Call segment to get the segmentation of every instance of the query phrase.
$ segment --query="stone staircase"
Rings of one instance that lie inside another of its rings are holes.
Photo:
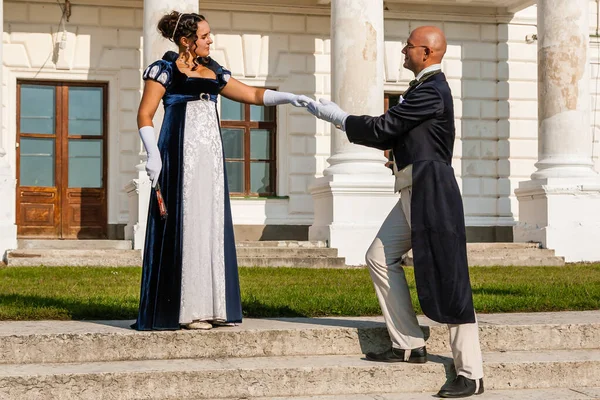
[[[446,327],[420,317],[431,357],[427,364],[375,363],[362,359],[363,352],[384,350],[389,344],[389,338],[381,317],[342,318],[245,320],[240,326],[219,328],[208,331],[171,331],[137,332],[129,328],[130,321],[76,321],[0,322],[0,399],[23,400],[90,400],[107,399],[130,400],[219,399],[287,399],[354,400],[431,399],[443,383],[454,375]],[[587,400],[600,398],[600,311],[554,313],[479,315],[481,345],[484,353],[485,393],[475,399]]]
[[[56,240],[19,240],[18,249],[7,252],[7,266],[137,266],[141,265],[141,254],[139,250],[132,250],[132,242],[125,240],[121,241],[105,240],[80,240],[76,241]],[[324,241],[242,241],[237,243],[238,265],[243,266],[270,267],[302,267],[341,268],[345,267],[345,259],[337,256],[337,249],[328,248]]]
[[[141,254],[139,250],[132,250],[133,246],[132,242],[128,240],[18,240],[18,249],[7,251],[5,263],[9,266],[133,266],[141,266]]]
[[[7,252],[6,262],[8,266],[141,266],[141,255],[139,250],[132,250],[132,241],[100,240],[80,240],[76,241],[58,240],[19,240],[18,249]],[[242,266],[263,267],[301,267],[324,268],[347,268],[344,257],[338,257],[337,249],[327,247],[327,243],[320,241],[239,241],[237,245],[238,264]],[[489,266],[493,265],[506,266],[512,265],[527,266],[560,266],[565,264],[564,258],[555,256],[553,250],[543,249],[536,243],[468,243],[469,262],[471,266]],[[405,265],[412,265],[412,251],[404,259]]]
[[[469,266],[561,266],[565,265],[564,257],[556,256],[554,250],[541,248],[540,243],[468,243],[467,247]],[[412,249],[403,260],[404,265],[413,265],[412,261]]]

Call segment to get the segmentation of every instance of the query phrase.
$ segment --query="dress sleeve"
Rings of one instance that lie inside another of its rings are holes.
[[[219,88],[220,91],[225,87],[229,80],[231,76],[231,71],[230,71],[222,66],[213,59],[211,57],[208,67],[214,71],[216,75]]]
[[[166,88],[170,85],[172,78],[172,63],[164,60],[158,60],[150,65],[146,68],[143,74],[143,80],[153,80],[160,83]]]
[[[228,82],[231,76],[231,72],[227,69],[221,66],[220,66],[219,70],[221,71],[217,75],[219,83],[219,88],[221,91]]]

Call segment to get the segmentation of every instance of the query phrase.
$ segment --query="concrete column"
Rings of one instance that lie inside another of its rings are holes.
[[[15,208],[15,196],[16,180],[15,175],[16,168],[11,168],[6,147],[8,131],[4,117],[5,106],[7,99],[2,98],[2,88],[0,83],[0,195],[0,259],[4,258],[6,251],[17,247],[17,234]],[[2,40],[0,40],[0,82],[2,82],[3,68],[3,53]],[[0,32],[4,32],[3,23],[3,0],[0,0]]]
[[[587,0],[547,0],[538,4],[538,161],[535,165],[537,169],[529,181],[521,182],[515,192],[519,202],[519,222],[515,228],[515,241],[540,241],[543,246],[555,250],[557,255],[565,257],[566,261],[600,261],[600,249],[597,245],[597,238],[600,233],[600,215],[597,211],[600,200],[600,179],[593,169],[592,152],[593,137],[590,121],[589,22],[589,5]]]
[[[538,154],[537,171],[532,175],[532,179],[539,179],[569,177],[587,177],[597,175],[592,169],[592,146],[593,136],[590,127],[590,80],[588,50],[589,46],[589,6],[587,0],[548,0],[538,3],[538,107]]]
[[[169,50],[177,51],[176,45],[161,35],[157,28],[158,22],[162,16],[174,10],[185,13],[199,13],[199,0],[143,0],[143,68],[162,58],[163,54]],[[126,188],[129,198],[129,221],[125,229],[125,238],[133,241],[133,248],[138,249],[143,249],[146,226],[147,211],[151,186],[145,170],[146,153],[140,140],[140,163],[135,167],[138,171],[138,178],[129,183]],[[157,138],[159,133],[163,117],[163,109],[160,105],[153,121]]]
[[[333,0],[331,4],[331,71],[332,101],[336,102],[343,110],[356,115],[381,115],[384,110],[384,37],[383,0]],[[381,151],[350,143],[347,138],[345,132],[336,129],[332,125],[331,138],[331,156],[328,160],[330,166],[324,170],[324,175],[345,174],[386,174],[390,171],[384,165],[386,160]]]
[[[314,221],[309,230],[309,239],[314,240],[326,240],[330,246],[339,249],[339,255],[346,258],[346,263],[350,265],[365,264],[364,255],[382,222],[399,198],[393,192],[393,177],[384,164],[386,160],[382,151],[349,143],[345,133],[332,127],[331,134],[332,154],[328,161],[330,165],[323,171],[324,177],[316,179],[310,190],[314,200]],[[384,57],[383,0],[332,0],[331,7],[332,66],[331,70],[332,90],[332,100],[347,112],[357,115],[382,115],[384,108],[384,85],[383,63]]]

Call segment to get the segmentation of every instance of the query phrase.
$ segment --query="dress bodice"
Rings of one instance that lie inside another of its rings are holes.
[[[206,61],[205,66],[215,73],[216,78],[190,77],[180,71],[175,64],[178,54],[174,52],[170,51],[165,53],[162,59],[153,63],[147,67],[143,74],[143,79],[146,80],[150,79],[160,83],[165,87],[166,91],[163,97],[163,102],[165,107],[175,104],[203,99],[212,101],[216,103],[218,95],[227,83],[231,74],[228,70],[224,68],[211,58]]]

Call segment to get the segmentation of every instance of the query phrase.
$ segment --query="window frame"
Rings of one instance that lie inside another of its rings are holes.
[[[272,109],[272,121],[251,121],[251,104],[237,103],[242,106],[244,120],[220,120],[221,129],[243,129],[243,159],[239,158],[228,158],[225,154],[225,164],[229,161],[239,162],[243,162],[243,171],[244,185],[243,192],[230,192],[230,197],[275,197],[277,192],[277,110],[276,106],[254,105],[257,106]],[[272,191],[266,192],[251,192],[251,168],[252,162],[264,162],[269,163],[269,185]],[[267,130],[270,134],[269,153],[270,159],[251,159],[251,132],[256,129]],[[223,102],[221,100],[221,115]],[[230,101],[235,102],[234,100],[227,99]]]

